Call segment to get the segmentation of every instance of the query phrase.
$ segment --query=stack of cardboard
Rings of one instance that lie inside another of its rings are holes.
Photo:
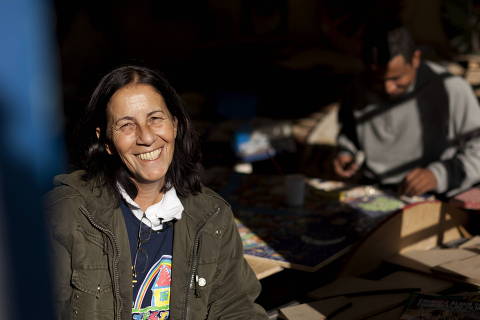
[[[448,281],[436,279],[425,275],[402,271],[393,273],[379,280],[370,280],[354,277],[340,278],[325,286],[312,291],[308,296],[314,301],[280,309],[280,313],[283,318],[288,320],[333,319],[339,320],[372,319],[398,319],[402,312],[404,304],[412,292],[438,292],[448,288],[453,284]]]
[[[480,285],[480,237],[477,236],[472,238],[457,248],[453,249],[441,249],[419,250],[414,250],[400,253],[386,260],[386,261],[408,268],[426,273],[431,273],[451,280],[464,282],[476,285]]]

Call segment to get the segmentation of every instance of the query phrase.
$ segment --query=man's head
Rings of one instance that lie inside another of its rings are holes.
[[[405,94],[416,78],[417,70],[420,64],[421,53],[416,48],[410,33],[403,27],[393,29],[380,31],[376,30],[368,34],[367,40],[365,44],[365,60],[368,70],[372,74],[374,82],[374,86],[392,99],[397,98]]]

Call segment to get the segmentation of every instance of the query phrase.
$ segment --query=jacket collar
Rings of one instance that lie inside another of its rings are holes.
[[[68,174],[57,175],[54,179],[54,184],[58,186],[63,185],[69,186],[79,193],[81,197],[85,199],[85,209],[94,217],[97,222],[110,229],[111,229],[113,221],[113,216],[115,209],[119,209],[119,202],[117,197],[107,188],[103,185],[97,185],[90,181],[86,180],[82,177],[87,173],[83,170],[79,170]]]
[[[184,208],[184,213],[182,219],[176,223],[185,223],[187,228],[189,239],[193,240],[195,236],[197,231],[203,226],[210,216],[212,216],[216,211],[218,209],[213,198],[207,195],[206,189],[202,184],[202,189],[200,193],[196,195],[190,195],[186,197],[181,197],[180,199]],[[185,220],[182,222],[180,221]]]
[[[114,210],[119,209],[119,199],[107,188],[103,185],[96,185],[91,181],[82,178],[87,173],[83,170],[79,170],[68,174],[62,174],[55,177],[54,182],[55,185],[66,185],[72,188],[82,196],[85,200],[86,208],[89,212],[97,221],[97,222],[110,229],[112,228]],[[206,195],[207,188],[203,186],[201,192],[196,195],[190,195],[186,197],[179,197],[184,209],[182,219],[176,223],[186,224],[189,238],[193,239],[196,232],[216,210],[215,202],[211,196]]]

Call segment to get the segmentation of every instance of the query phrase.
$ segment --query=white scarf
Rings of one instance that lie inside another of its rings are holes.
[[[175,219],[180,221],[184,208],[179,199],[173,186],[168,190],[160,201],[148,207],[144,213],[139,205],[132,199],[117,181],[117,186],[120,193],[124,200],[127,202],[128,206],[136,217],[143,222],[144,215],[151,223],[152,230],[157,231],[163,229],[163,222],[171,221]],[[151,227],[146,222],[145,224]]]

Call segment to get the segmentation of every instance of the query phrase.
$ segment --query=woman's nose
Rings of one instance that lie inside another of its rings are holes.
[[[137,143],[143,145],[150,145],[154,143],[156,139],[156,136],[153,131],[149,126],[138,126],[137,129]]]

